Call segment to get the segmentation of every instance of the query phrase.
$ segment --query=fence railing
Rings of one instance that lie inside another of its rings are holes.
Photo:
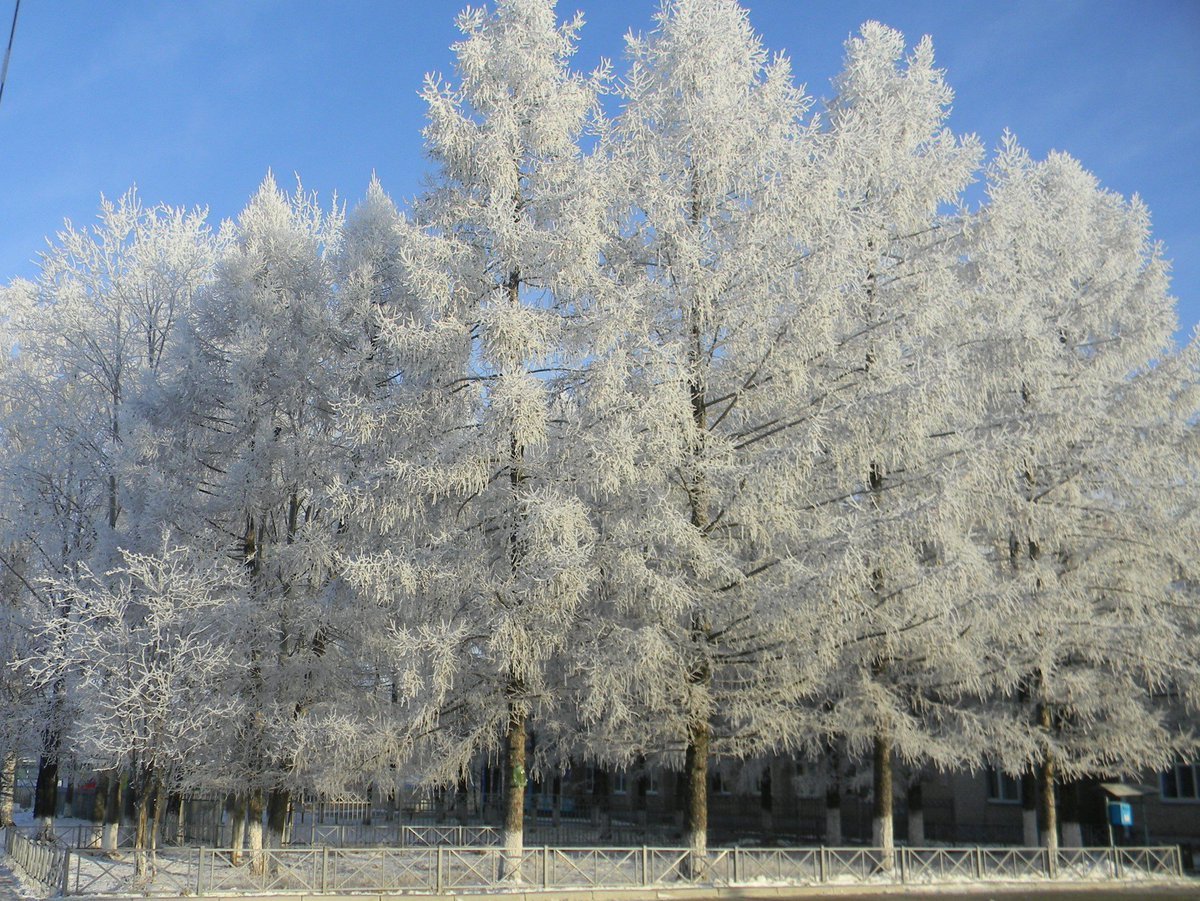
[[[56,843],[32,840],[17,829],[9,827],[3,830],[3,848],[9,862],[23,876],[42,890],[52,894],[67,894],[67,871],[70,860],[70,850]]]
[[[294,845],[357,847],[383,845],[405,848],[444,845],[463,846],[494,845],[500,842],[500,831],[495,827],[483,825],[465,826],[454,825],[348,824],[309,823],[293,824],[289,844]]]
[[[141,869],[135,869],[136,853],[117,860],[100,853],[35,843],[9,829],[4,845],[13,862],[32,880],[51,893],[94,896],[146,892],[162,895],[236,894],[281,891],[314,893],[367,891],[452,892],[524,887],[531,889],[638,889],[698,886],[864,884],[920,884],[1027,879],[1153,879],[1183,875],[1178,847],[1065,848],[1053,854],[1042,848],[898,848],[889,853],[877,848],[716,848],[699,858],[678,847],[531,847],[517,855],[495,845],[470,847],[434,845],[399,848],[288,847],[258,851],[206,848],[169,848],[143,853]]]
[[[493,826],[482,825],[325,823],[308,821],[292,824],[285,843],[290,846],[336,846],[356,848],[374,846],[404,847],[497,845],[500,841],[500,830]],[[544,823],[528,823],[525,832],[526,845],[546,845],[628,846],[669,841],[666,836],[656,836],[653,830],[619,823],[610,826],[606,835],[597,838],[597,828],[587,823],[563,822],[556,826]],[[56,826],[53,830],[54,841],[73,849],[101,849],[103,831],[99,825],[80,824],[69,826]],[[194,847],[228,846],[233,843],[232,825],[228,822],[221,825],[184,833],[190,838],[185,844]],[[117,830],[116,847],[124,849],[134,846],[135,830],[132,825],[123,825]],[[177,829],[168,827],[160,836],[158,842],[160,848],[176,845]],[[40,841],[41,827],[32,826],[21,828],[27,838]]]
[[[354,823],[328,823],[308,821],[293,823],[286,843],[291,846],[321,846],[362,847],[371,846],[420,847],[442,845],[470,846],[500,844],[500,830],[493,826],[383,823],[372,824]],[[617,823],[610,825],[603,837],[598,837],[599,828],[589,823],[565,821],[555,824],[527,821],[525,831],[525,843],[529,845],[544,845],[630,846],[670,840],[657,829]],[[223,841],[232,837],[230,823],[224,823],[219,834]]]
[[[99,849],[102,845],[103,828],[99,825],[81,824],[72,826],[55,826],[51,831],[55,843],[74,849]],[[116,847],[132,847],[135,839],[135,827],[123,824],[117,828]],[[28,826],[19,830],[31,841],[43,841],[43,829],[39,826]],[[168,839],[160,839],[164,844],[168,843]]]

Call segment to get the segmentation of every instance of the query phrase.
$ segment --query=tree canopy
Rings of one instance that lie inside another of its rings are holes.
[[[525,783],[579,760],[618,768],[647,761],[684,774],[687,841],[704,854],[709,762],[781,753],[818,762],[831,751],[872,771],[878,843],[890,848],[893,768],[993,766],[1043,781],[1043,828],[1054,841],[1056,783],[1159,766],[1196,750],[1200,686],[1196,346],[1176,347],[1167,266],[1141,203],[1109,192],[1065,153],[1035,162],[1010,135],[993,154],[948,127],[952,94],[926,37],[910,50],[900,33],[872,21],[850,40],[832,99],[820,104],[796,86],[788,59],[770,55],[733,0],[664,1],[650,33],[629,36],[626,67],[581,74],[571,66],[582,17],[560,23],[550,0],[504,0],[460,14],[454,76],[427,80],[429,187],[404,209],[375,181],[351,209],[266,180],[237,219],[210,228],[203,212],[106,199],[92,228],[65,228],[45,252],[39,277],[0,288],[5,353],[0,361],[1,636],[0,749],[38,757],[50,785],[59,766],[133,775],[142,811],[155,791],[212,791],[246,798],[253,848],[278,831],[290,792],[461,785],[481,758],[504,764],[506,849],[519,860]],[[988,197],[972,206],[963,192],[982,178]]]

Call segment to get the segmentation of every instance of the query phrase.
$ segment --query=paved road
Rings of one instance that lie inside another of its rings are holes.
[[[818,888],[805,889],[779,897],[796,901],[825,898],[835,901],[885,901],[889,899],[918,898],[934,901],[1137,901],[1141,899],[1180,901],[1200,901],[1200,880],[1195,885],[1179,886],[1105,886],[1101,885],[1049,886],[1042,885],[1018,886],[981,886],[970,889],[946,886],[882,887],[874,891],[863,891],[858,889]],[[739,897],[734,888],[725,893],[701,899],[693,897],[688,901],[733,901]],[[757,900],[758,896],[751,891],[741,897]]]
[[[1180,901],[1187,899],[1200,899],[1200,887],[1143,887],[1119,889],[1103,887],[1050,888],[1044,887],[1018,888],[1010,890],[984,889],[969,891],[952,891],[915,888],[900,893],[888,893],[884,898],[892,897],[929,898],[938,901],[981,901],[985,899],[999,901],[1133,901],[1137,899],[1174,899]],[[879,901],[880,895],[862,894],[834,895],[840,901]]]

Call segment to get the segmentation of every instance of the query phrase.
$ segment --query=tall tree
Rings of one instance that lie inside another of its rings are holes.
[[[212,248],[202,212],[143,206],[132,190],[115,202],[102,199],[99,221],[92,229],[78,230],[68,224],[44,255],[37,282],[18,282],[9,288],[11,332],[20,358],[9,367],[10,391],[21,391],[22,438],[10,447],[22,452],[11,460],[10,474],[22,476],[17,488],[27,496],[27,514],[17,528],[21,546],[29,548],[29,579],[64,577],[75,564],[88,561],[104,572],[119,546],[135,547],[148,535],[153,542],[163,512],[146,505],[143,489],[155,481],[142,479],[154,454],[153,437],[144,427],[144,405],[155,390],[178,323],[211,270]],[[58,677],[48,685],[52,715],[48,718],[40,765],[38,811],[48,829],[54,812],[64,684]],[[56,592],[48,592],[41,614],[61,622],[70,612],[68,600]]]
[[[663,3],[651,34],[629,38],[630,69],[622,91],[625,107],[606,146],[627,192],[605,260],[620,291],[609,305],[622,329],[598,347],[581,402],[589,412],[590,491],[602,532],[602,574],[595,601],[602,618],[580,644],[584,717],[597,755],[621,761],[646,752],[664,753],[684,770],[685,828],[693,869],[701,870],[706,851],[708,770],[711,757],[741,756],[802,741],[803,699],[821,662],[818,617],[803,598],[783,588],[792,568],[784,535],[807,498],[812,444],[822,425],[820,413],[807,406],[808,364],[826,348],[837,289],[830,265],[829,194],[822,194],[811,160],[816,132],[803,121],[809,102],[793,85],[787,59],[769,59],[740,6],[720,0]]]
[[[982,436],[961,431],[971,412],[969,339],[977,311],[956,299],[959,221],[950,213],[977,168],[981,150],[975,138],[957,139],[946,126],[952,92],[934,63],[932,43],[927,36],[907,55],[901,33],[871,21],[846,44],[845,65],[829,107],[829,127],[822,159],[836,188],[845,277],[832,350],[819,361],[819,386],[831,396],[833,408],[817,480],[823,493],[810,518],[809,561],[817,577],[810,586],[842,611],[839,661],[825,690],[831,729],[845,738],[849,751],[871,758],[873,773],[873,844],[884,849],[887,867],[893,842],[893,764],[896,753],[911,761],[934,758],[946,765],[967,752],[962,730],[955,730],[955,695],[978,685],[982,634],[967,625],[983,559],[969,538],[973,486],[965,465],[978,462],[963,446]]]
[[[991,295],[1003,313],[1004,363],[996,367],[989,391],[997,415],[1018,438],[998,478],[991,521],[1004,531],[991,533],[1016,592],[1003,647],[1021,687],[992,714],[1011,717],[1018,727],[1000,756],[1008,770],[1037,773],[1043,843],[1058,847],[1056,786],[1081,776],[1162,767],[1174,756],[1184,735],[1172,724],[1155,697],[1176,678],[1168,661],[1179,661],[1186,633],[1174,611],[1189,607],[1178,581],[1183,552],[1174,542],[1172,484],[1187,464],[1175,455],[1181,430],[1190,417],[1185,362],[1170,356],[1175,321],[1164,261],[1150,238],[1146,208],[1099,188],[1094,178],[1063,153],[1037,164],[1009,137],[990,172],[989,197],[972,253],[980,290]]]
[[[596,84],[571,72],[568,66],[581,18],[559,26],[548,0],[503,0],[492,13],[471,9],[458,18],[464,38],[454,46],[460,83],[456,88],[431,77],[424,94],[429,107],[426,146],[439,167],[433,187],[417,203],[418,230],[410,228],[398,261],[405,291],[375,298],[374,359],[397,369],[376,380],[379,395],[347,420],[363,460],[349,517],[378,538],[348,569],[362,597],[380,605],[394,627],[387,652],[411,732],[426,735],[427,778],[454,784],[467,772],[476,754],[500,752],[504,761],[504,842],[507,872],[517,876],[523,844],[523,806],[528,774],[526,747],[530,718],[552,708],[554,692],[547,680],[547,663],[563,646],[566,624],[591,579],[591,527],[563,469],[558,435],[571,412],[554,379],[580,361],[570,326],[579,295],[594,281],[605,209],[595,166],[578,145],[595,103]]]
[[[332,256],[340,241],[341,213],[324,211],[300,186],[288,197],[269,175],[238,219],[192,321],[191,367],[176,387],[184,425],[204,432],[190,444],[191,465],[204,471],[205,502],[197,512],[210,526],[200,537],[243,563],[249,578],[241,606],[241,645],[248,664],[240,689],[248,714],[229,759],[230,791],[246,792],[252,865],[262,867],[263,813],[267,814],[268,842],[280,844],[295,775],[298,721],[323,689],[323,652],[328,638],[326,593],[330,563],[322,513],[324,489],[336,468],[330,442],[344,344],[334,289]]]

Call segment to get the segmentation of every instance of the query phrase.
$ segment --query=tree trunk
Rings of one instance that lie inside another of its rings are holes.
[[[1022,773],[1021,781],[1023,845],[1028,848],[1035,848],[1039,846],[1037,805],[1037,782],[1032,772]]]
[[[119,771],[114,771],[107,784],[107,793],[102,841],[101,846],[106,853],[111,855],[116,853],[119,843],[119,834],[123,808],[125,801],[123,786],[124,775]]]
[[[156,778],[154,784],[152,816],[152,822],[149,839],[152,858],[157,849],[160,828],[164,825],[163,821],[166,804],[166,790],[162,781]]]
[[[177,846],[182,847],[186,841],[185,800],[182,794],[178,796],[176,806],[177,816],[175,837],[174,841]]]
[[[242,861],[242,853],[245,842],[246,832],[246,815],[247,807],[245,795],[239,793],[234,795],[231,814],[231,836],[230,840],[231,852],[231,863],[235,866],[240,866]]]
[[[466,825],[468,821],[469,809],[469,785],[465,777],[460,777],[456,783],[455,790],[454,805],[455,821],[460,827]]]
[[[150,808],[153,802],[153,772],[146,768],[136,776],[133,786],[135,805],[135,836],[134,843],[135,865],[135,876],[142,880],[148,873],[147,858],[147,850],[149,839]]]
[[[1057,811],[1055,785],[1057,776],[1054,752],[1047,746],[1042,763],[1040,775],[1041,779],[1040,793],[1041,809],[1042,844],[1052,852],[1058,849]],[[1048,703],[1042,702],[1039,706],[1039,724],[1048,741],[1052,734],[1053,728],[1053,711]]]
[[[434,808],[435,821],[439,824],[448,823],[449,815],[448,813],[450,800],[449,800],[446,786],[439,786],[434,788],[432,797]]]
[[[764,834],[769,836],[773,831],[774,824],[773,809],[774,803],[773,799],[771,767],[768,763],[763,772],[760,785],[760,803],[761,827]]]
[[[108,786],[111,776],[105,773],[96,775],[95,790],[90,818],[92,823],[88,844],[89,848],[98,848],[102,847],[104,823],[106,816],[106,808],[108,797]]]
[[[524,799],[527,782],[526,761],[526,716],[522,706],[510,701],[508,726],[505,738],[505,763],[503,840],[504,854],[502,859],[501,876],[510,881],[520,881],[520,866],[524,848]]]
[[[56,749],[48,755],[44,755],[39,758],[38,771],[35,793],[34,816],[38,823],[39,828],[38,837],[51,841],[55,835],[53,830],[57,804],[58,762]]]
[[[3,760],[0,764],[0,829],[14,824],[13,815],[15,796],[16,768],[17,759],[15,751],[9,749],[4,755]]]
[[[835,782],[827,787],[825,795],[825,833],[824,842],[826,846],[835,847],[839,846],[843,843],[841,812],[841,794],[839,785]]]
[[[708,720],[696,720],[690,726],[685,758],[685,793],[686,801],[684,831],[685,846],[690,850],[687,872],[691,878],[697,878],[704,872],[707,857],[708,785],[708,765],[711,737],[711,728]]]
[[[1080,810],[1079,795],[1080,785],[1076,780],[1063,785],[1060,792],[1062,811],[1062,846],[1068,848],[1078,848],[1083,847],[1082,831],[1079,814]]]
[[[890,736],[886,727],[881,726],[877,732],[874,741],[873,766],[873,803],[872,842],[875,847],[881,849],[881,867],[887,871],[892,871],[894,864],[893,783],[892,750]]]
[[[1039,798],[1041,809],[1041,844],[1051,851],[1057,851],[1059,846],[1057,822],[1057,810],[1055,786],[1056,778],[1056,767],[1053,755],[1048,752],[1041,766],[1041,789]]]
[[[637,826],[643,837],[644,843],[648,825],[647,793],[648,789],[648,778],[643,764],[640,764],[636,773],[635,786],[635,809]]]
[[[263,838],[264,795],[262,789],[256,787],[248,795],[246,806],[246,828],[250,870],[253,875],[263,875],[266,867],[266,857],[263,852],[264,845]]]
[[[688,367],[688,388],[692,419],[698,440],[690,452],[696,467],[686,486],[691,509],[690,522],[699,537],[707,537],[711,523],[709,488],[702,462],[708,434],[707,413],[707,368],[703,331],[703,313],[698,298],[692,298],[682,312],[688,329],[687,363]],[[700,877],[707,869],[708,762],[711,746],[711,726],[707,709],[701,715],[693,708],[685,755],[685,842],[690,852],[687,873],[693,879]],[[698,607],[691,613],[690,636],[699,643],[711,642],[711,622]],[[694,168],[691,174],[691,195],[690,223],[697,231],[702,227],[703,211],[698,177]],[[707,661],[701,660],[698,668],[688,675],[688,681],[707,695],[713,677]]]
[[[267,800],[267,846],[273,848],[282,848],[284,844],[284,835],[286,827],[287,813],[290,802],[290,791],[276,787],[269,792]]]
[[[907,840],[909,845],[919,847],[925,844],[925,837],[922,786],[920,781],[916,781],[909,786],[907,794],[907,814],[908,836]]]
[[[592,822],[599,827],[598,832],[598,837],[600,841],[610,840],[612,836],[612,824],[608,772],[604,767],[595,766],[593,770],[592,805]]]

